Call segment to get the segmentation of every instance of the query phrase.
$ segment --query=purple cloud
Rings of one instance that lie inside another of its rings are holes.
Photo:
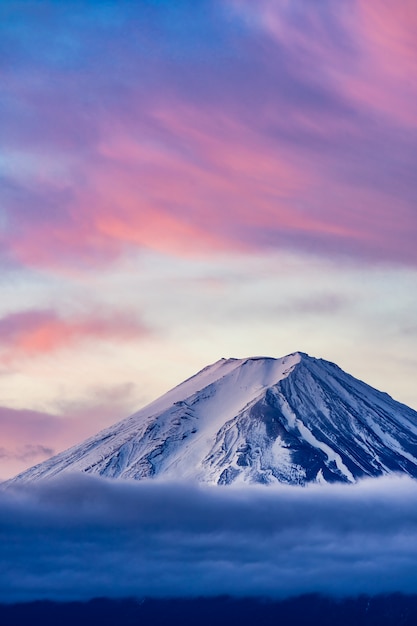
[[[191,256],[216,254],[219,250],[250,251],[286,248],[365,260],[415,264],[417,224],[414,210],[417,194],[413,164],[417,138],[414,77],[417,72],[413,28],[417,18],[414,6],[405,0],[393,6],[382,0],[371,5],[361,1],[284,4],[265,0],[255,4],[244,1],[190,5],[184,0],[173,7],[150,2],[128,6],[94,4],[79,13],[51,2],[41,14],[34,6],[10,15],[2,26],[10,52],[3,67],[6,123],[3,153],[13,155],[13,164],[3,174],[4,231],[2,237],[3,257],[32,267],[77,268],[110,262],[130,249],[152,248],[170,254]]]

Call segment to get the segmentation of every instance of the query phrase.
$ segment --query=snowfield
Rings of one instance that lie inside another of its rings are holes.
[[[209,484],[278,483],[301,485],[317,482],[337,482],[354,483],[360,478],[398,473],[417,477],[417,413],[351,376],[332,363],[298,352],[281,358],[256,357],[244,359],[223,359],[207,367],[133,415],[83,442],[24,472],[7,483],[23,483],[70,472],[81,472],[113,478],[139,479],[158,477],[177,480],[191,480]]]

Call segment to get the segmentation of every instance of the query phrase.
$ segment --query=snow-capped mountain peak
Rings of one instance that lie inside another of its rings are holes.
[[[76,471],[94,473],[110,477],[139,479],[157,477],[173,479],[189,479],[218,484],[242,482],[305,484],[309,482],[326,481],[355,482],[358,478],[396,472],[417,476],[417,413],[351,376],[332,363],[297,352],[281,358],[255,357],[243,359],[219,359],[133,415],[66,451],[22,473],[10,482],[23,482],[54,476],[62,472]]]

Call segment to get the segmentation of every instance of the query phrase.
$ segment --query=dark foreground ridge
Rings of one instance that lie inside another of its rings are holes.
[[[96,599],[86,602],[71,602],[59,603],[46,601],[9,605],[0,604],[0,626],[19,626],[31,624],[41,624],[45,626],[85,626],[95,624],[106,626],[121,624],[125,626],[159,625],[204,626],[230,626],[235,623],[241,626],[303,626],[307,624],[317,626],[415,626],[417,622],[417,597],[396,594],[384,596],[332,599],[317,595],[309,595],[278,601],[255,599],[233,599],[228,597],[162,600],[150,599],[142,600],[126,599],[122,600]]]

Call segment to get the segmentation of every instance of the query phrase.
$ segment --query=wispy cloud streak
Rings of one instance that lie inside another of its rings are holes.
[[[416,11],[413,2],[361,1],[276,3],[269,0],[201,3],[192,7],[184,0],[173,6],[151,2],[132,5],[93,4],[78,16],[52,2],[42,14],[32,7],[18,15],[8,15],[2,28],[11,53],[3,67],[7,129],[3,145],[3,258],[31,266],[74,267],[110,262],[130,249],[150,248],[180,256],[211,255],[223,250],[244,251],[288,248],[363,259],[416,264],[415,240],[417,227],[414,208],[417,195],[413,165],[417,138],[415,29]],[[16,47],[16,29],[9,25],[14,20],[25,35]],[[40,41],[40,31],[50,43],[47,49]]]
[[[22,312],[10,314],[0,319],[0,362],[5,366],[21,359],[30,358],[55,352],[86,340],[126,340],[144,335],[148,332],[145,326],[135,319],[124,315],[115,315],[107,318],[94,315],[63,318],[52,310],[31,310]]]

